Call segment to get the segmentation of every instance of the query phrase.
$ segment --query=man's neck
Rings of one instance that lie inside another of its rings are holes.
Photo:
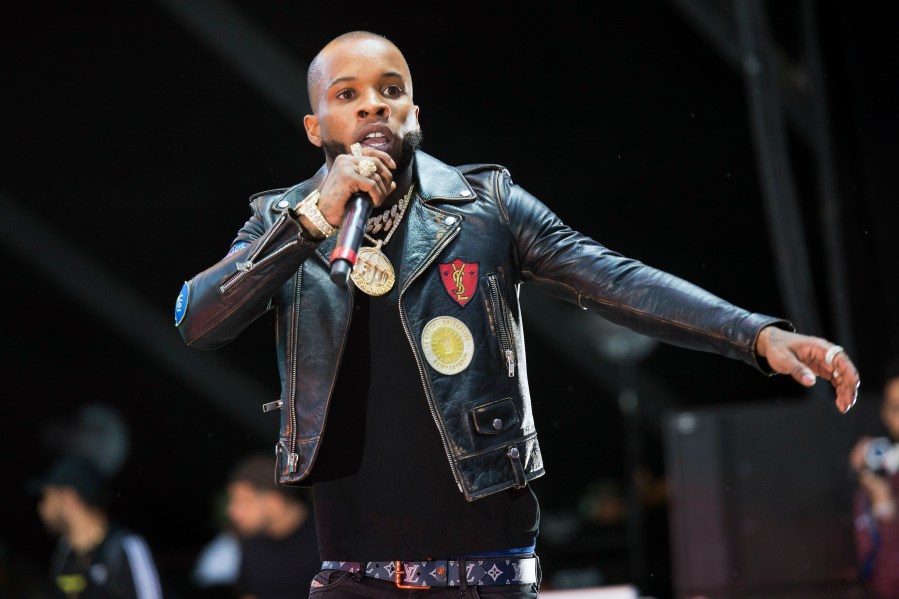
[[[413,168],[411,165],[403,171],[395,173],[394,178],[397,187],[385,200],[380,207],[388,209],[399,202],[407,193],[414,180],[414,173]]]

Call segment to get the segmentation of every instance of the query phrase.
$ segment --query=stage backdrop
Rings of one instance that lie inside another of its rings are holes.
[[[664,423],[666,469],[671,491],[669,507],[674,585],[677,598],[703,596],[713,599],[783,598],[792,597],[844,598],[858,596],[851,513],[853,482],[847,462],[848,452],[860,434],[882,434],[877,413],[878,397],[862,397],[849,415],[838,414],[832,403],[813,400],[766,401],[750,404],[668,412]]]

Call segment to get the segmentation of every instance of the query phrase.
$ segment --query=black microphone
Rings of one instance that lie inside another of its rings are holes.
[[[353,194],[348,203],[343,225],[340,229],[335,247],[330,257],[330,279],[336,284],[342,286],[346,285],[351,272],[356,262],[357,254],[364,235],[364,228],[372,210],[373,204],[368,194],[364,192],[358,192]]]

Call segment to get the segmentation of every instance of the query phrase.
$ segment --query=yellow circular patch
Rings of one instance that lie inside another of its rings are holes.
[[[474,342],[471,332],[463,322],[455,318],[447,316],[441,316],[433,319],[427,323],[422,334],[421,342],[425,357],[430,365],[440,373],[449,375],[456,374],[467,368],[471,361],[474,351]]]

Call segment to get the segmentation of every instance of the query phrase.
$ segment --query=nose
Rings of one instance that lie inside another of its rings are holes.
[[[383,118],[390,117],[390,108],[381,95],[375,89],[364,95],[358,109],[358,113],[359,118],[366,118],[372,115],[376,115]]]

